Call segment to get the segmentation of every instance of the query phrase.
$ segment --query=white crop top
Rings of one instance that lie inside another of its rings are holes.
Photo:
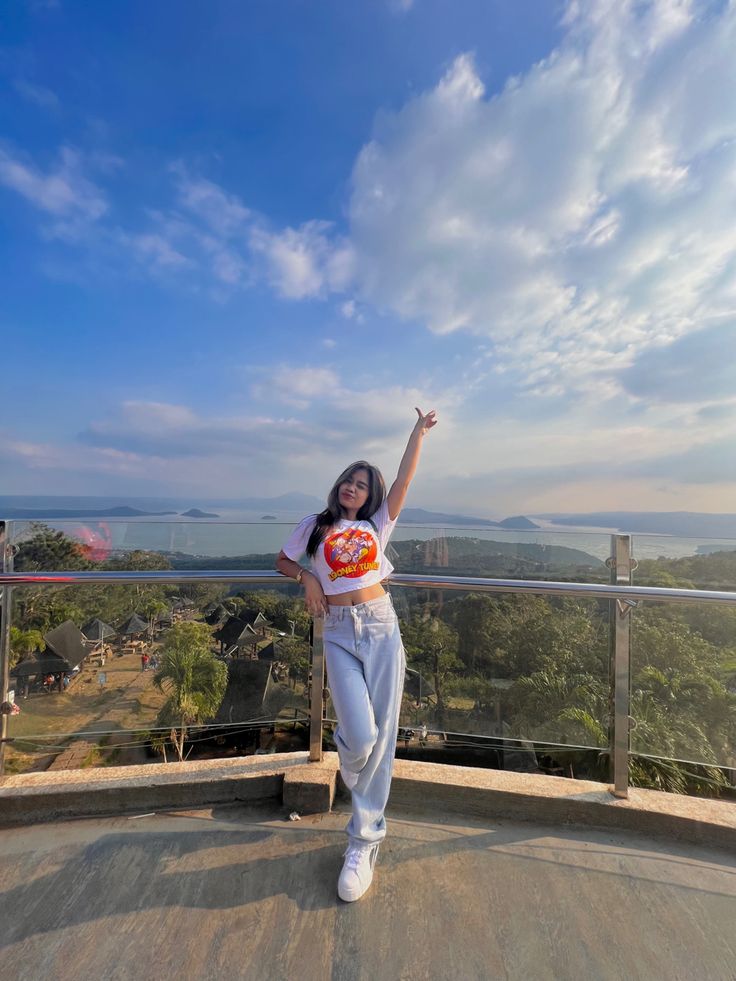
[[[393,572],[393,567],[383,553],[397,521],[390,519],[386,500],[372,516],[371,521],[340,519],[334,527],[329,529],[311,561],[311,570],[318,578],[326,595],[336,595],[379,583]],[[298,524],[283,547],[284,555],[297,562],[304,555],[309,538],[315,526],[317,515],[309,515]]]

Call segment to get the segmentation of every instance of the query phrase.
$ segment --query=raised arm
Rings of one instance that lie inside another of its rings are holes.
[[[399,466],[397,476],[388,493],[387,501],[390,520],[395,520],[401,511],[408,489],[417,467],[423,439],[427,432],[437,424],[434,409],[425,415],[417,408],[418,419],[410,436]]]

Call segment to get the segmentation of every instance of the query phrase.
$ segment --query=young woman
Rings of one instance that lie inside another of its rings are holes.
[[[393,570],[384,553],[416,469],[424,436],[437,423],[434,410],[425,415],[417,408],[418,418],[399,466],[398,474],[387,495],[380,470],[362,460],[352,464],[338,478],[328,496],[327,509],[300,522],[278,556],[276,569],[304,585],[306,606],[312,616],[324,616],[324,643],[329,685],[338,720],[335,736],[343,780],[352,793],[352,816],[347,828],[349,841],[338,883],[339,898],[349,902],[359,899],[370,886],[379,844],[386,834],[384,811],[389,795],[405,669],[405,658],[397,620],[390,597],[381,584]],[[304,553],[312,560],[308,571],[297,563]]]

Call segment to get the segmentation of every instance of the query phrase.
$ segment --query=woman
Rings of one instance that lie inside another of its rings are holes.
[[[384,553],[417,466],[423,438],[436,423],[435,411],[424,414],[417,408],[418,417],[388,495],[380,470],[364,461],[355,462],[340,475],[328,496],[327,509],[300,522],[280,552],[276,569],[304,585],[306,606],[312,616],[324,616],[324,646],[330,690],[339,723],[335,735],[343,780],[352,793],[352,816],[347,828],[349,842],[338,884],[338,896],[348,902],[359,899],[370,886],[379,844],[386,832],[384,812],[389,793],[403,687],[405,660],[397,619],[390,597],[381,584],[393,570]],[[305,569],[297,562],[305,552],[311,560],[311,569]]]

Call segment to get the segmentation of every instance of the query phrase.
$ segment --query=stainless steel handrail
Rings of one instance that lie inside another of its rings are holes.
[[[505,592],[558,595],[579,598],[591,598],[680,602],[736,603],[736,592],[665,587],[627,586],[550,581],[414,575],[394,572],[389,581],[390,586],[481,592]],[[35,585],[62,586],[88,584],[174,584],[228,583],[237,584],[250,582],[283,585],[293,582],[280,574],[269,570],[183,570],[119,571],[17,572],[0,574],[0,586],[31,586]]]

